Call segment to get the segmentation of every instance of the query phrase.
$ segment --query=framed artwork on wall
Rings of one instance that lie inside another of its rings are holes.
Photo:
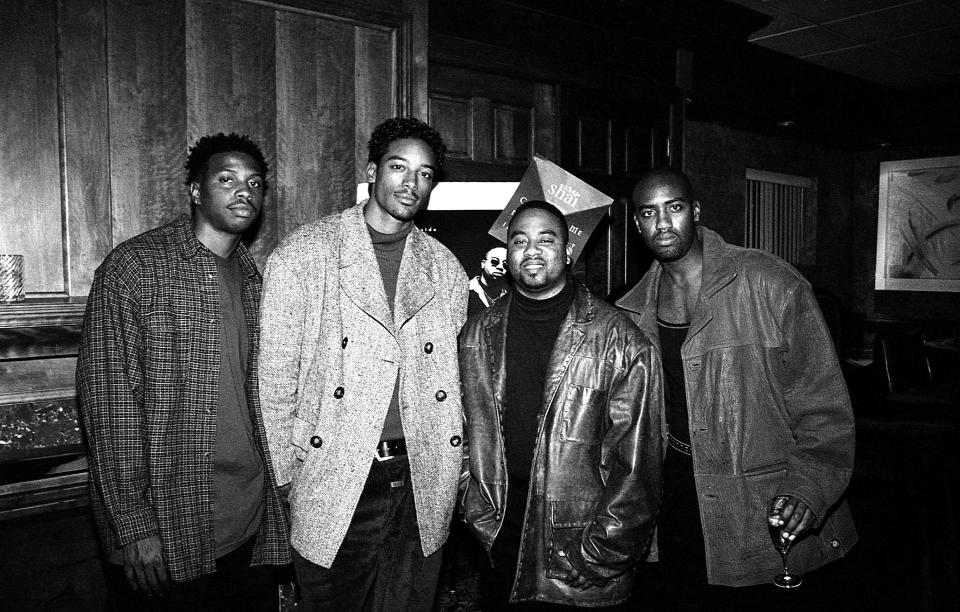
[[[879,213],[875,289],[882,290],[960,292],[960,156],[881,162],[879,177]]]

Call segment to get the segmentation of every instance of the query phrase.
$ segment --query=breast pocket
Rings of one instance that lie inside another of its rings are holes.
[[[143,344],[145,356],[143,361],[145,377],[153,385],[178,384],[184,374],[183,365],[189,353],[189,345],[192,333],[192,323],[188,318],[178,317],[168,311],[153,311],[144,316],[144,332]]]
[[[606,391],[580,385],[570,384],[567,388],[563,411],[563,420],[561,431],[563,440],[584,444],[599,444],[602,438],[603,426],[606,415]]]

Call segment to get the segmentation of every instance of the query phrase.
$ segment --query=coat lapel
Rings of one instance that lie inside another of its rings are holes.
[[[714,232],[702,226],[699,229],[703,245],[703,263],[700,293],[698,299],[698,304],[687,336],[688,341],[696,336],[713,319],[714,315],[711,305],[711,297],[735,279],[736,275],[736,268],[733,261],[727,254],[722,239]]]
[[[341,213],[341,226],[339,252],[339,272],[340,286],[345,296],[372,318],[379,322],[383,327],[395,335],[395,328],[372,243],[363,215],[365,201]]]
[[[498,408],[502,410],[506,381],[505,355],[507,320],[512,293],[508,292],[503,298],[483,312],[481,316],[485,344],[488,348],[488,362],[486,366],[490,368],[490,372],[494,383],[494,392]]]
[[[656,321],[656,309],[659,280],[662,271],[659,262],[654,261],[648,271],[637,284],[615,303],[616,307],[636,315],[634,321],[647,336],[659,346],[658,336],[659,332]]]
[[[574,287],[575,294],[572,305],[560,326],[554,346],[547,367],[547,377],[545,381],[541,412],[544,414],[552,404],[561,382],[564,378],[573,356],[583,341],[586,335],[582,327],[583,323],[588,322],[593,318],[592,296],[577,283]],[[571,277],[567,282],[576,283]],[[541,427],[545,420],[541,418]]]
[[[395,320],[398,330],[429,302],[433,299],[436,293],[436,286],[440,281],[437,272],[432,247],[418,228],[414,227],[407,238],[401,262],[394,305]]]

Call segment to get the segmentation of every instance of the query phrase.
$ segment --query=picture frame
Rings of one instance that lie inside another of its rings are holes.
[[[953,156],[881,162],[879,176],[879,196],[875,290],[960,292],[960,155]]]

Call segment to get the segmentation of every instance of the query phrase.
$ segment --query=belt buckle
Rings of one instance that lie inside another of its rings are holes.
[[[387,461],[397,456],[392,451],[389,440],[385,440],[378,443],[374,453],[376,459],[381,462]],[[381,450],[384,451],[385,455],[381,457]]]

